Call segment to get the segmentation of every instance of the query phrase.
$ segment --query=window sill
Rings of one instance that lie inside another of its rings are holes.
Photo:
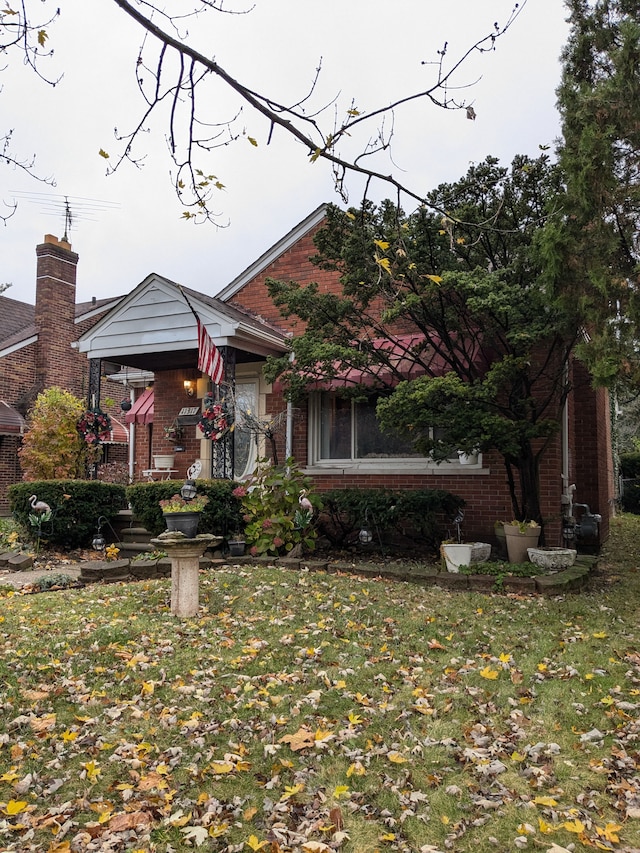
[[[309,475],[319,474],[330,475],[361,474],[392,475],[396,474],[409,475],[448,475],[458,476],[471,474],[476,475],[489,475],[489,468],[483,468],[481,463],[472,465],[455,462],[436,464],[427,460],[410,459],[398,460],[391,459],[383,460],[362,460],[355,461],[339,460],[316,462],[305,467],[304,472]]]

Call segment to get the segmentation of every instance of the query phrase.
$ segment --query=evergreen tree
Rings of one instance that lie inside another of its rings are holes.
[[[559,172],[544,155],[535,160],[518,156],[507,170],[492,157],[472,168],[459,183],[439,186],[429,197],[433,205],[449,212],[443,217],[426,206],[407,216],[390,202],[344,211],[330,207],[326,226],[316,236],[318,266],[340,272],[341,293],[324,293],[314,284],[304,287],[295,282],[270,282],[270,294],[285,316],[296,316],[305,322],[305,332],[292,341],[295,363],[283,358],[269,363],[269,378],[282,377],[294,396],[319,380],[350,375],[356,380],[341,393],[381,395],[376,409],[383,428],[409,436],[418,450],[444,460],[459,451],[498,449],[504,459],[515,517],[540,521],[539,461],[559,427],[562,408],[570,388],[566,367],[578,337],[579,318],[568,302],[556,298],[543,279],[536,235],[547,214],[554,211],[560,184]]]
[[[566,0],[570,13],[571,32],[563,54],[563,78],[557,94],[563,134],[558,155],[567,186],[559,213],[547,222],[541,242],[549,287],[566,302],[579,302],[585,321],[586,336],[579,350],[589,365],[595,381],[609,386],[622,382],[637,386],[640,381],[638,334],[639,311],[638,294],[640,207],[640,4],[637,0]]]

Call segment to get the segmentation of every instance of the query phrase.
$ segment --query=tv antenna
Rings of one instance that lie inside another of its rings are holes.
[[[120,205],[116,202],[56,194],[14,191],[13,195],[16,201],[23,200],[29,203],[38,204],[45,215],[63,219],[64,225],[64,233],[63,240],[69,242],[69,233],[76,228],[76,223],[80,221],[97,221],[100,212],[119,209]]]

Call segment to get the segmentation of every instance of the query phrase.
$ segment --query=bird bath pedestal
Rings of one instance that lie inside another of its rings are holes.
[[[166,551],[171,561],[171,613],[176,616],[186,618],[196,616],[199,606],[199,560],[207,548],[214,547],[222,542],[223,537],[216,536],[209,534],[202,534],[193,539],[186,538],[178,532],[168,531],[150,542],[155,546]]]

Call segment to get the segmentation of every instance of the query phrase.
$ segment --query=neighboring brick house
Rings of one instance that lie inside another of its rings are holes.
[[[316,252],[312,238],[324,220],[324,205],[312,213],[213,298],[184,288],[152,273],[79,339],[79,349],[91,359],[103,359],[154,374],[154,387],[138,397],[127,419],[134,427],[134,477],[151,468],[154,454],[173,453],[175,477],[184,477],[189,466],[197,459],[202,460],[205,475],[242,477],[250,472],[258,451],[251,436],[238,429],[225,442],[213,443],[201,438],[194,421],[210,382],[197,372],[197,329],[191,307],[197,312],[225,360],[225,380],[253,411],[261,415],[286,415],[286,429],[277,437],[280,458],[290,453],[314,481],[319,490],[340,487],[377,487],[393,489],[431,488],[448,489],[466,500],[465,537],[486,538],[492,534],[495,520],[509,520],[512,512],[504,465],[498,453],[486,453],[471,465],[456,461],[436,465],[428,459],[385,454],[384,442],[365,458],[356,458],[348,449],[336,455],[325,440],[326,424],[339,418],[342,429],[356,430],[356,411],[339,405],[331,391],[310,395],[305,405],[292,412],[277,389],[266,384],[261,372],[266,357],[287,352],[287,338],[296,332],[295,323],[284,320],[269,298],[265,283],[267,278],[295,280],[303,284],[314,281],[328,291],[340,287],[335,273],[320,270],[308,260]],[[572,393],[560,433],[547,451],[540,471],[542,510],[549,544],[561,544],[563,513],[568,501],[577,500],[602,515],[601,538],[607,538],[614,496],[608,394],[603,390],[592,390],[578,363],[571,365],[580,390]],[[178,445],[168,441],[164,431],[174,423],[184,431]],[[192,382],[194,397],[186,397],[185,382]]]
[[[36,247],[36,295],[35,306],[10,298],[10,289],[0,296],[0,515],[8,511],[7,486],[22,479],[17,452],[27,413],[40,392],[47,387],[58,386],[88,401],[90,362],[72,345],[119,299],[97,300],[76,305],[76,279],[78,256],[67,241],[46,234],[43,243]],[[127,462],[128,435],[123,423],[114,420],[113,443],[106,446],[106,460]],[[122,395],[122,386],[102,378],[99,385],[103,398],[112,395],[119,402]],[[119,421],[124,421],[118,408],[109,414],[120,415]]]

